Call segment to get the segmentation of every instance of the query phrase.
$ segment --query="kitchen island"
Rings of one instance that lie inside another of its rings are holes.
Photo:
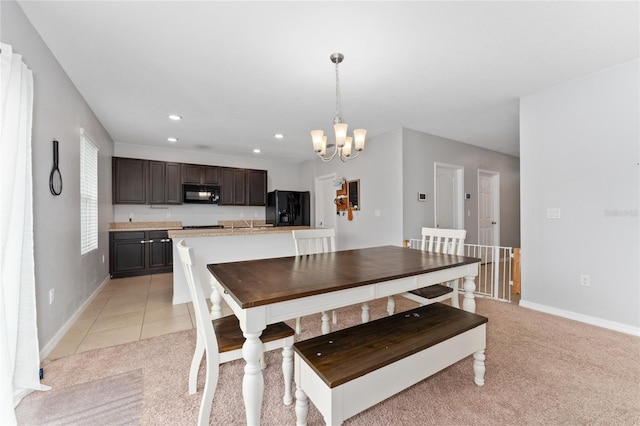
[[[253,227],[213,229],[192,229],[170,230],[168,236],[172,239],[174,260],[173,283],[173,304],[187,303],[191,301],[182,266],[175,246],[180,240],[184,239],[187,246],[193,247],[196,260],[196,267],[195,272],[202,283],[208,285],[212,279],[206,268],[206,264],[289,256],[295,256],[295,249],[292,234],[293,229],[311,229],[307,226],[290,226],[284,227],[262,226]]]

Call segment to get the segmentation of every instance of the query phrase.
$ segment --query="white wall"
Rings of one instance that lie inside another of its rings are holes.
[[[520,247],[520,197],[519,158],[436,136],[408,129],[403,129],[403,185],[404,239],[420,238],[422,227],[433,227],[435,223],[434,214],[434,163],[438,162],[458,165],[464,167],[464,192],[471,195],[470,199],[464,201],[465,216],[464,222],[467,233],[466,243],[478,243],[478,169],[499,172],[500,178],[500,246]],[[417,192],[427,193],[427,202],[421,202],[417,200]]]
[[[522,305],[553,312],[614,328],[638,333],[640,325],[639,219],[640,167],[639,125],[640,61],[631,62],[567,82],[521,99],[520,117],[521,123],[522,241]],[[546,219],[547,208],[561,208],[560,219]],[[591,287],[580,286],[580,274],[590,275]]]
[[[112,220],[111,191],[111,158],[113,151],[113,142],[17,4],[12,1],[2,1],[1,20],[2,42],[12,45],[14,52],[21,54],[25,63],[34,73],[34,102],[32,140],[34,214],[34,244],[38,335],[41,349],[45,346],[108,276],[108,225]],[[99,249],[83,256],[80,255],[80,204],[79,171],[80,127],[99,145]],[[52,141],[55,137],[59,142],[60,169],[63,181],[62,195],[54,196],[50,193],[48,184],[49,174],[52,167]],[[55,289],[55,299],[52,306],[48,302],[50,289]]]
[[[312,191],[312,186],[304,184],[310,181],[299,179],[299,164],[262,159],[258,157],[252,158],[219,155],[201,151],[191,151],[172,148],[156,148],[148,146],[116,143],[114,156],[176,162],[212,165],[267,170],[267,190],[291,190]],[[114,222],[128,221],[130,212],[134,214],[134,221],[182,221],[183,225],[206,225],[217,224],[218,220],[256,219],[265,220],[265,207],[245,206],[226,206],[185,204],[173,206],[121,205],[114,205]]]
[[[324,176],[333,173],[348,180],[360,179],[360,211],[354,212],[352,221],[348,221],[346,216],[336,217],[337,249],[348,249],[384,245],[402,245],[402,130],[398,129],[367,140],[365,149],[357,158],[344,163],[337,159],[325,164],[319,159],[305,163],[309,170],[314,170],[313,176],[304,173],[305,167],[300,177],[312,180],[319,176]],[[380,215],[375,217],[375,211],[379,211]]]

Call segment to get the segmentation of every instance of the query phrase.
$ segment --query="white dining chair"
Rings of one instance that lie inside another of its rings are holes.
[[[233,315],[211,320],[206,301],[205,293],[193,270],[196,265],[194,253],[191,247],[186,246],[185,241],[181,240],[176,244],[191,296],[196,319],[196,345],[189,373],[189,394],[194,394],[197,390],[198,371],[204,354],[206,362],[206,371],[204,389],[198,417],[198,425],[209,425],[212,403],[219,375],[219,364],[243,358],[242,353],[242,346],[245,340],[237,318]],[[284,395],[283,400],[286,405],[290,405],[293,400],[291,390],[291,385],[293,373],[293,352],[294,330],[284,323],[269,324],[260,336],[265,351],[282,348],[283,361],[282,365],[284,380]]]
[[[296,256],[317,254],[335,251],[335,228],[318,228],[314,229],[293,230],[292,233],[295,245]],[[326,311],[323,311],[321,328],[322,334],[326,334],[330,332],[329,316]],[[368,304],[363,303],[362,321],[367,323],[369,309]],[[301,320],[298,316],[296,319],[296,334],[301,334]],[[332,312],[332,323],[337,324],[337,314],[334,309]]]
[[[466,230],[433,228],[422,227],[422,235],[421,250],[431,252],[447,254],[464,255],[464,243],[466,236]],[[422,305],[426,305],[450,299],[453,307],[459,308],[458,284],[457,280],[446,283],[449,285],[439,284],[432,285],[408,292],[402,293],[401,296],[417,302]],[[396,306],[392,295],[388,299],[388,314],[393,314]]]

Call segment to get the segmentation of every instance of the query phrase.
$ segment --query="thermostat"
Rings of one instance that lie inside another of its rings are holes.
[[[427,194],[425,193],[418,193],[418,201],[424,202],[427,201]]]

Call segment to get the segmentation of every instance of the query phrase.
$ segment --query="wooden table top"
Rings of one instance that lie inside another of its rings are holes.
[[[480,262],[477,258],[426,252],[394,246],[382,246],[369,248],[339,251],[328,253],[213,264],[206,265],[209,271],[243,309],[371,284],[418,275],[458,266]]]

